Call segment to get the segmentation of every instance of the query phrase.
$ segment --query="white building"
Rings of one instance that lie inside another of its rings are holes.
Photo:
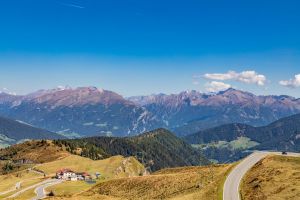
[[[68,180],[72,180],[72,181],[76,179],[77,181],[76,175],[77,174],[73,171],[69,169],[63,169],[56,172],[56,177],[57,179]]]
[[[72,181],[83,180],[87,180],[91,178],[91,177],[88,173],[84,172],[80,173],[77,173],[69,169],[62,169],[56,172],[56,178],[59,179]]]

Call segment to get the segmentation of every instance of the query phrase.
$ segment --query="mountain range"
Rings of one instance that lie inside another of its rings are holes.
[[[300,100],[289,96],[258,96],[248,92],[231,89],[214,94],[206,94],[195,91],[185,91],[178,94],[163,94],[144,96],[140,96],[125,98],[114,92],[96,88],[97,87],[82,87],[76,88],[61,87],[53,89],[47,90],[42,90],[26,95],[16,95],[4,93],[0,93],[0,116],[6,117],[22,121],[28,124],[55,132],[70,138],[74,137],[93,136],[127,136],[134,135],[157,128],[166,128],[174,131],[177,135],[182,136],[188,135],[203,130],[225,124],[232,123],[241,123],[256,126],[264,126],[281,118],[300,113]]]
[[[144,108],[136,105],[116,93],[109,91],[100,89],[93,87],[81,87],[76,89],[68,88],[60,88],[49,90],[42,90],[23,96],[15,96],[4,93],[0,94],[0,115],[23,121],[29,124],[36,126],[70,137],[74,137],[98,135],[104,135],[108,136],[115,135],[130,135],[152,129],[152,124],[157,124],[155,117]]]

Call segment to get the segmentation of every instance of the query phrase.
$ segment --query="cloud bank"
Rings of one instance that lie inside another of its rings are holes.
[[[287,80],[283,80],[279,82],[280,85],[291,88],[295,88],[300,87],[300,74],[296,74],[298,75],[295,75],[293,79]]]
[[[231,86],[232,85],[221,82],[215,81],[211,81],[213,82],[206,83],[205,88],[207,92],[216,92],[223,91],[227,89],[231,88]]]
[[[232,80],[244,83],[251,84],[256,84],[260,86],[264,86],[267,80],[265,76],[254,71],[244,71],[239,73],[234,71],[229,71],[226,73],[214,73],[210,74],[208,73],[203,76],[207,79],[214,80],[226,81],[224,80]]]

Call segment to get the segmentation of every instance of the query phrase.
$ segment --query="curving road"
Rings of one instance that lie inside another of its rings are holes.
[[[281,153],[279,152],[255,152],[246,158],[231,171],[226,180],[224,185],[223,192],[223,200],[240,200],[239,186],[241,181],[243,177],[247,172],[251,168],[258,162],[262,159],[268,155],[281,155]],[[288,153],[287,157],[288,156],[300,157],[300,153]]]
[[[46,188],[54,185],[59,184],[63,181],[61,180],[59,180],[55,179],[54,181],[47,183],[43,185],[41,185],[37,187],[36,186],[35,192],[37,195],[36,197],[31,200],[37,200],[45,198],[47,195],[45,191]]]
[[[27,191],[31,189],[33,189],[39,187],[39,186],[55,182],[58,180],[54,179],[48,179],[46,180],[41,182],[25,188],[19,191],[8,197],[6,198],[14,198]]]

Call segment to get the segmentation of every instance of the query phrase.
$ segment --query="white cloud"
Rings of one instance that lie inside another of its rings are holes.
[[[264,86],[267,80],[265,76],[254,71],[244,71],[240,73],[238,73],[234,71],[229,71],[226,73],[220,73],[206,74],[203,76],[207,79],[216,80],[223,80],[221,81],[228,80],[233,80],[249,84],[256,84],[260,86]]]
[[[206,91],[211,92],[216,92],[223,91],[232,87],[230,86],[232,85],[221,82],[215,81],[211,81],[213,82],[206,83],[206,86],[205,84]]]
[[[239,75],[234,71],[229,71],[226,73],[218,73],[208,74],[208,73],[204,75],[205,78],[215,80],[222,80],[222,81],[226,80],[230,80],[234,79]]]
[[[287,80],[283,80],[279,82],[279,84],[286,87],[293,88],[300,87],[300,74],[296,74],[298,75],[295,75],[293,79]]]

